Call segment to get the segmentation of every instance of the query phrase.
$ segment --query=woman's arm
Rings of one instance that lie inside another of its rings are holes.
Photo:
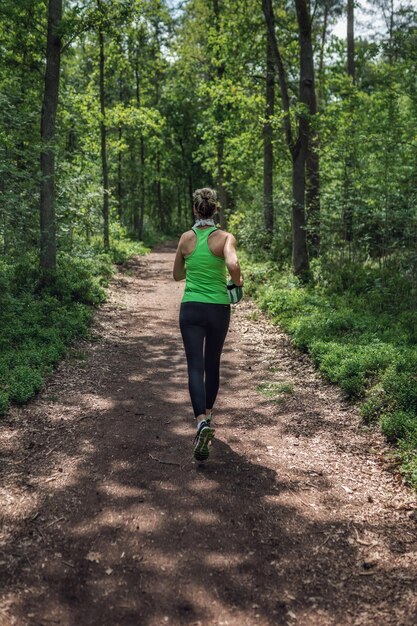
[[[185,279],[186,275],[185,264],[185,260],[181,251],[182,235],[178,244],[178,245],[174,262],[173,273],[173,277],[175,281],[179,281]]]
[[[237,256],[236,247],[237,245],[236,238],[231,234],[229,232],[225,242],[224,249],[224,255],[227,268],[232,279],[235,285],[239,286],[243,286],[243,276],[242,278],[239,262]]]

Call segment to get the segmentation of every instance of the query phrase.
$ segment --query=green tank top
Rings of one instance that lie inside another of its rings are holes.
[[[193,228],[192,229],[196,234],[197,240],[195,248],[190,254],[185,257],[186,279],[186,283],[182,302],[200,302],[220,304],[230,304],[227,292],[226,281],[226,265],[224,259],[213,254],[208,245],[208,236],[218,228],[214,227],[203,229]]]

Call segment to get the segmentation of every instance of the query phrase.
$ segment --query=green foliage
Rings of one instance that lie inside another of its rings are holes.
[[[382,385],[379,383],[371,388],[368,393],[365,401],[360,405],[360,412],[364,422],[368,424],[376,421],[389,406],[389,400]]]
[[[237,211],[230,216],[228,226],[231,232],[238,234],[239,245],[248,253],[254,255],[255,253],[259,259],[263,257],[266,261],[270,256],[269,243],[270,238],[264,226],[261,211],[254,208],[253,215],[249,221],[243,211]]]
[[[23,404],[35,393],[41,389],[43,384],[43,378],[41,372],[27,365],[21,365],[15,367],[12,372],[9,384],[10,390],[9,400],[18,404]]]
[[[44,379],[65,353],[66,346],[77,337],[86,335],[88,324],[91,318],[91,308],[87,305],[72,300],[69,294],[63,302],[49,293],[36,294],[32,292],[19,294],[10,298],[0,324],[1,339],[0,362],[1,378],[3,382],[0,388],[1,412],[5,411],[10,402],[23,403],[42,388]]]
[[[142,242],[135,241],[129,240],[121,240],[123,241],[113,242],[110,252],[112,260],[115,264],[123,264],[130,258],[134,255],[142,255],[150,251],[150,248],[145,247]]]
[[[389,440],[401,443],[408,454],[417,447],[417,350],[415,346],[415,335],[417,324],[417,312],[408,294],[413,292],[411,283],[405,290],[404,280],[388,275],[386,269],[355,266],[355,271],[348,265],[329,272],[326,267],[315,267],[315,273],[321,277],[320,283],[303,286],[288,270],[279,272],[268,263],[256,262],[242,253],[246,289],[255,297],[262,309],[268,312],[274,321],[290,334],[295,345],[308,352],[319,369],[328,380],[339,385],[348,399],[361,399],[361,415],[366,423],[380,421],[382,430]],[[409,467],[416,468],[408,455]]]
[[[389,441],[396,442],[401,439],[413,439],[417,444],[417,418],[415,413],[403,411],[394,411],[394,412],[383,415],[381,419],[381,429]]]
[[[145,245],[142,241],[138,241],[134,239],[129,238],[127,229],[119,224],[113,222],[111,230],[111,247],[108,255],[112,263],[119,264],[124,264],[130,257],[137,255],[143,255],[150,252],[150,248]],[[95,245],[95,249],[99,252],[104,253],[101,240],[96,240]],[[98,273],[103,274],[104,273],[102,269]],[[109,269],[111,271],[110,266]]]
[[[106,296],[104,288],[114,270],[113,262],[116,258],[123,262],[132,254],[143,254],[148,250],[138,242],[124,241],[121,236],[108,254],[90,252],[81,258],[60,252],[55,280],[49,287],[41,289],[39,285],[38,264],[36,256],[30,253],[22,256],[19,262],[13,265],[2,262],[0,269],[0,297],[2,312],[0,323],[0,409],[0,415],[5,412],[11,402],[22,404],[42,388],[45,379],[64,355],[75,338],[88,336],[88,327],[95,307],[104,301]]]
[[[105,293],[102,286],[107,284],[107,281],[113,271],[109,255],[101,254],[94,256],[82,258],[72,257],[65,253],[61,253],[58,260],[58,267],[55,280],[52,285],[48,290],[49,293],[63,302],[79,302],[88,305],[98,305],[105,300]]]

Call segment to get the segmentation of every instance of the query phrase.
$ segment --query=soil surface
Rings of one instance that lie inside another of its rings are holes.
[[[201,466],[192,461],[193,417],[188,393],[186,365],[177,319],[184,285],[171,280],[175,244],[165,244],[121,267],[109,290],[109,301],[97,312],[92,329],[94,341],[77,341],[41,393],[24,407],[13,407],[0,424],[0,626],[66,626],[255,625],[377,625],[409,626],[417,624],[417,521],[415,496],[384,463],[385,443],[376,430],[363,427],[356,409],[344,403],[337,389],[324,383],[306,356],[292,348],[286,336],[247,300],[234,307],[222,362],[221,386],[214,414],[216,434],[209,461]]]

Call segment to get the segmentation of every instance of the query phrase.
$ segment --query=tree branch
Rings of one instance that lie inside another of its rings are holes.
[[[271,48],[275,66],[277,70],[279,81],[282,104],[284,111],[284,116],[283,121],[286,139],[288,147],[292,154],[295,148],[292,133],[290,114],[290,102],[288,92],[286,74],[281,55],[278,47],[275,30],[275,18],[271,0],[262,0],[262,6],[267,28],[267,35],[270,41]]]

